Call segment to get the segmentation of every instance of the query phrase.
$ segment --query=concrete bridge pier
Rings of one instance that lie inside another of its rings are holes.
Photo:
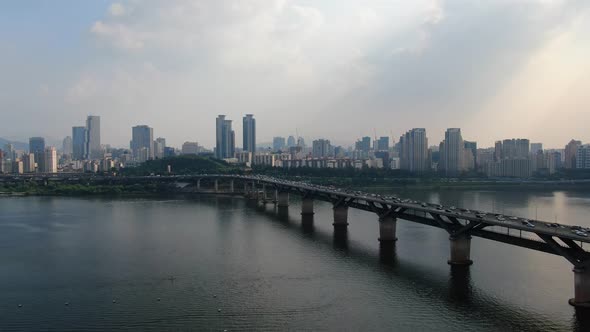
[[[333,209],[333,213],[334,219],[333,226],[336,227],[347,227],[348,225],[348,207],[343,205],[339,206],[334,206]]]
[[[201,179],[198,179],[197,182],[197,191],[200,191],[201,189]]]
[[[464,234],[457,236],[450,235],[450,258],[448,261],[449,264],[454,265],[470,265],[474,262],[470,258],[470,250],[471,236]]]
[[[214,191],[217,192],[219,191],[219,184],[217,179],[215,179],[214,182]]]
[[[268,201],[268,197],[267,193],[266,186],[267,185],[263,184],[262,189],[262,201],[265,205]]]
[[[230,192],[233,193],[234,191],[234,180],[231,180],[230,183]]]
[[[396,232],[397,219],[392,216],[379,217],[379,236],[378,240],[381,242],[393,242],[397,241]]]
[[[572,306],[590,308],[590,268],[579,268],[577,267],[573,269],[574,275],[574,298],[570,299],[569,302]]]
[[[289,193],[287,192],[279,192],[278,195],[278,206],[279,208],[288,207],[289,205]]]
[[[304,215],[313,215],[314,213],[314,202],[312,198],[303,198],[302,201],[302,210],[301,214]]]

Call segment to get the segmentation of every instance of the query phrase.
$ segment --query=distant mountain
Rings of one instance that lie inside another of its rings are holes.
[[[4,150],[6,144],[13,144],[15,150],[23,150],[28,151],[29,147],[29,144],[27,143],[15,141],[8,140],[6,139],[0,138],[0,149]]]

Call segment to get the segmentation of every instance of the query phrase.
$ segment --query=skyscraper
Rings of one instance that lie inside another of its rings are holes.
[[[380,137],[377,141],[377,150],[382,151],[388,151],[389,149],[389,137],[387,136],[383,137]]]
[[[296,146],[296,142],[295,137],[291,135],[291,136],[288,137],[287,142],[287,147],[292,147]]]
[[[216,120],[216,154],[215,154],[218,159],[233,158],[235,153],[235,134],[232,128],[232,120],[225,120],[225,115],[219,115]]]
[[[46,173],[57,173],[57,153],[55,147],[48,147],[45,149],[44,158],[44,165],[43,172]]]
[[[423,128],[415,128],[400,137],[400,163],[401,169],[407,170],[411,172],[421,172],[431,169],[427,162],[428,158],[428,140],[426,136],[426,130]]]
[[[86,159],[100,159],[102,156],[101,146],[100,123],[100,117],[91,115],[87,117],[86,126],[85,149]]]
[[[532,155],[536,155],[539,151],[543,151],[543,144],[541,143],[531,143],[530,146],[531,151],[530,151]]]
[[[473,158],[473,167],[475,168],[478,163],[477,158],[477,142],[473,141],[464,141],[464,146],[466,150],[467,150],[472,154]],[[466,167],[466,169],[469,169],[469,167]]]
[[[502,145],[503,159],[529,159],[530,155],[530,141],[527,139],[504,139]]]
[[[34,154],[34,158],[37,164],[38,171],[43,172],[45,169],[44,163],[45,159],[44,155],[45,151],[45,142],[44,138],[40,137],[31,137],[29,140],[29,152]]]
[[[86,129],[86,127],[79,126],[72,127],[72,140],[73,160],[80,160],[84,159],[86,154],[85,151]]]
[[[285,147],[285,138],[283,137],[274,137],[273,140],[273,151],[279,151],[284,149]]]
[[[165,138],[162,138],[160,137],[156,139],[154,143],[154,158],[163,158],[165,153],[166,143],[166,142]]]
[[[441,151],[440,149],[441,159],[439,165],[442,162],[441,168],[445,170],[445,174],[453,176],[458,174],[462,171],[463,165],[464,150],[465,148],[461,133],[460,128],[449,128],[445,133],[445,137],[444,144],[441,144]]]
[[[565,158],[563,166],[568,169],[575,168],[577,163],[576,160],[577,151],[578,149],[581,145],[581,141],[576,140],[572,140],[566,145],[564,153],[565,154]]]
[[[69,158],[72,154],[73,150],[73,146],[72,137],[70,136],[66,136],[63,141],[62,144],[62,149],[64,156],[66,156]]]
[[[142,162],[149,160],[154,159],[153,140],[153,128],[146,125],[140,125],[132,127],[132,139],[130,143],[130,147],[135,160]]]
[[[256,150],[256,120],[254,119],[252,114],[247,114],[243,118],[243,152],[250,152],[254,153]]]
[[[499,162],[503,157],[503,150],[502,141],[497,141],[495,142],[494,155],[494,161]]]
[[[312,143],[312,153],[313,157],[318,158],[322,158],[327,157],[331,155],[331,148],[330,141],[326,139],[317,139],[319,140],[314,140]]]
[[[576,168],[579,169],[590,169],[590,144],[583,144],[585,145],[581,145],[577,148],[576,163]]]
[[[23,171],[26,173],[34,173],[35,171],[35,161],[34,154],[32,153],[27,153],[29,154],[25,154],[22,156],[23,166]]]
[[[361,151],[366,153],[369,152],[369,151],[371,147],[371,138],[367,136],[366,137],[362,137],[362,139],[358,140],[355,144],[355,148],[357,151]]]

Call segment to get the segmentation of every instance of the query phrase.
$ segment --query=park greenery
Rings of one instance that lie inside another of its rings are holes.
[[[121,170],[121,175],[136,176],[159,175],[167,175],[172,174],[177,175],[200,174],[242,174],[242,168],[228,164],[224,161],[212,158],[193,155],[181,155],[183,156],[170,157],[147,161],[136,167],[125,168]],[[167,171],[170,167],[170,173]]]

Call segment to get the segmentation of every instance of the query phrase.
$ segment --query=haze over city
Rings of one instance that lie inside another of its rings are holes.
[[[461,127],[464,138],[478,141],[479,146],[493,146],[494,140],[512,137],[524,137],[544,143],[546,147],[563,147],[571,138],[588,141],[590,66],[590,42],[586,36],[590,28],[590,2],[537,0],[479,2],[469,1],[271,1],[129,1],[55,2],[21,1],[3,2],[0,17],[0,68],[3,74],[0,80],[0,137],[23,141],[35,135],[61,140],[90,113],[102,118],[102,142],[116,146],[128,147],[131,127],[142,123],[153,127],[156,136],[166,137],[170,145],[179,146],[186,141],[195,141],[212,148],[215,144],[215,116],[223,113],[235,121],[252,112],[258,120],[258,142],[271,142],[273,136],[301,135],[307,138],[326,137],[338,144],[353,144],[358,137],[376,135],[397,138],[412,127],[426,127],[431,142],[442,141],[446,128]],[[241,137],[241,126],[236,126],[236,136]]]

